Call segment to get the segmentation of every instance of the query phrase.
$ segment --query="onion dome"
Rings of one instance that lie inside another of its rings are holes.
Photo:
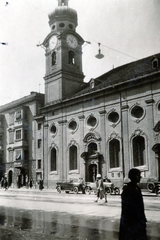
[[[49,19],[49,24],[51,28],[51,31],[61,31],[65,30],[69,28],[73,30],[77,27],[78,23],[77,19],[77,12],[75,10],[68,7],[68,1],[62,0],[60,0],[58,6],[53,12],[48,15]]]

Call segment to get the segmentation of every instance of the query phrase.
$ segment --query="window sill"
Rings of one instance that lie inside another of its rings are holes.
[[[118,172],[122,171],[122,168],[120,167],[116,167],[118,168],[110,168],[109,171],[110,173],[114,172]]]
[[[79,173],[78,169],[74,170],[69,170],[69,174],[78,174]]]
[[[36,173],[41,173],[42,171],[42,169],[36,169]]]
[[[15,143],[16,142],[22,141],[21,137],[20,139],[15,139]]]
[[[51,175],[58,175],[58,172],[56,171],[52,171],[48,174]]]
[[[149,168],[145,165],[143,165],[139,166],[133,167],[139,169],[141,171],[147,171],[148,169]]]

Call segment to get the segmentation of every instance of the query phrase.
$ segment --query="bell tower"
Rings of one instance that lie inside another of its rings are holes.
[[[83,83],[84,75],[82,69],[82,46],[84,42],[83,38],[76,32],[76,28],[78,24],[77,19],[77,13],[75,10],[68,7],[68,0],[58,0],[58,7],[54,11],[49,14],[49,20],[50,32],[44,40],[43,45],[45,47],[46,51],[45,55],[46,59],[46,68],[44,80],[45,80],[45,104],[62,100],[68,97],[77,92]]]
[[[61,5],[65,6],[68,6],[68,0],[58,0],[58,6],[63,6]]]

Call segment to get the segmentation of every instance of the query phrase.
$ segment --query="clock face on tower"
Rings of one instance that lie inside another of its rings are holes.
[[[78,42],[75,36],[71,34],[70,34],[69,35],[68,34],[66,39],[68,46],[72,48],[76,48],[78,46]]]
[[[50,50],[52,50],[56,47],[57,41],[57,37],[55,35],[51,37],[49,41],[49,46]]]

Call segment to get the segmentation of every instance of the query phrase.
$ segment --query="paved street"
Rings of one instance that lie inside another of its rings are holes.
[[[63,193],[59,194],[53,191],[25,190],[19,189],[15,191],[9,190],[5,191],[0,189],[1,229],[5,232],[9,225],[9,229],[4,236],[5,236],[11,232],[13,233],[7,237],[2,239],[18,239],[17,236],[13,238],[14,234],[20,234],[24,235],[24,239],[50,239],[93,239],[118,239],[119,222],[121,210],[121,201],[120,196],[108,195],[108,204],[104,204],[104,200],[99,201],[98,204],[94,202],[95,198],[96,198],[94,194],[89,195],[77,194],[67,194]],[[147,226],[147,231],[150,239],[155,240],[159,240],[160,218],[160,198],[151,195],[149,196],[144,196],[145,210],[148,221]],[[40,227],[38,226],[45,226],[45,231]]]

